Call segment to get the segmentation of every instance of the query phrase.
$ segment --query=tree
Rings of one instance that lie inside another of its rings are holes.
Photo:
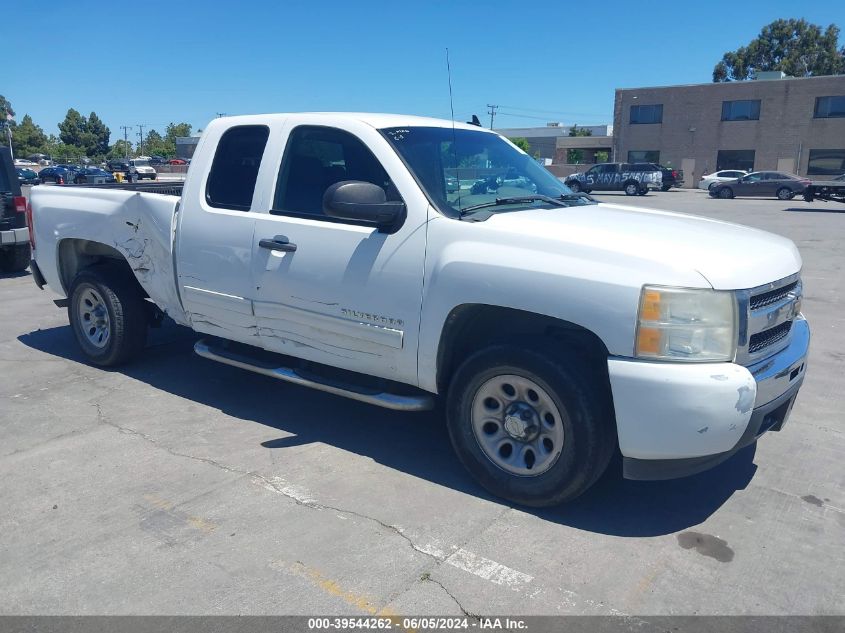
[[[169,151],[169,142],[160,135],[155,129],[150,130],[145,139],[145,150],[148,155],[170,157],[175,153],[175,147],[173,152]]]
[[[810,23],[803,19],[778,19],[763,28],[758,36],[747,45],[726,53],[713,69],[713,82],[723,82],[754,79],[760,71],[781,71],[790,76],[799,77],[845,74],[845,47],[838,47],[839,28],[832,24],[823,30],[821,26]]]
[[[579,164],[583,161],[584,153],[582,149],[567,149],[567,163],[572,164]],[[576,123],[569,130],[568,137],[581,137],[592,136],[592,130],[585,128],[579,128]]]
[[[192,125],[184,122],[176,124],[171,122],[166,128],[165,135],[168,140],[173,142],[175,147],[175,139],[179,137],[191,137]]]
[[[71,107],[67,112],[65,118],[58,126],[60,133],[60,139],[64,144],[77,147],[83,147],[85,143],[87,130],[87,122],[84,116]]]
[[[20,123],[14,126],[12,137],[14,154],[17,156],[26,157],[36,153],[43,153],[48,143],[48,139],[42,128],[34,123],[30,115],[26,114],[23,118]]]
[[[2,95],[0,95],[0,122],[4,123],[9,119],[7,115],[10,115],[11,119],[15,117],[15,112],[12,107],[11,103]]]
[[[111,147],[107,153],[107,157],[109,160],[123,158],[133,155],[133,148],[132,143],[123,139],[118,139]]]
[[[110,130],[92,110],[87,120],[85,128],[88,135],[86,148],[89,156],[101,156],[106,154],[109,150]]]
[[[527,138],[521,137],[516,137],[507,139],[509,140],[520,149],[527,153],[531,152],[530,151],[530,145]]]

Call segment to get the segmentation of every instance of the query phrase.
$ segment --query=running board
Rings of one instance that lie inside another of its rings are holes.
[[[401,411],[422,411],[434,408],[434,398],[429,394],[411,395],[402,395],[368,390],[354,385],[324,382],[314,377],[305,377],[292,368],[268,366],[244,355],[214,346],[204,338],[194,345],[194,350],[199,356],[277,379],[389,409]]]

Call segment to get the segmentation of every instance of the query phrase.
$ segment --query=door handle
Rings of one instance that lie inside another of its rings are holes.
[[[259,243],[260,247],[275,251],[294,252],[297,250],[297,245],[286,240],[268,239],[261,239]]]

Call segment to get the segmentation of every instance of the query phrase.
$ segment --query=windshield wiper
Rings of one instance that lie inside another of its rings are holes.
[[[461,216],[480,209],[503,205],[527,202],[543,201],[558,206],[569,206],[564,201],[562,197],[558,198],[537,194],[534,195],[498,198],[494,201],[474,205],[461,209]]]

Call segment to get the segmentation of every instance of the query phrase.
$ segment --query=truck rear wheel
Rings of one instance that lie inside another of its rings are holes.
[[[457,370],[450,385],[447,408],[449,434],[458,457],[476,480],[491,493],[522,505],[538,507],[556,505],[575,498],[593,485],[605,470],[616,446],[615,431],[609,394],[603,393],[593,372],[586,371],[582,363],[564,353],[553,357],[535,349],[508,345],[495,345],[470,356]]]
[[[582,187],[580,183],[576,180],[572,180],[564,184],[569,187],[573,193],[578,193],[582,191]]]
[[[82,270],[72,282],[68,306],[69,320],[76,339],[89,361],[99,366],[115,366],[127,362],[139,353],[145,345],[148,325],[148,312],[147,307],[134,279],[128,277],[126,273],[106,267],[94,267]]]
[[[30,262],[31,252],[29,244],[19,244],[0,250],[0,271],[5,272],[20,272],[26,269]]]

